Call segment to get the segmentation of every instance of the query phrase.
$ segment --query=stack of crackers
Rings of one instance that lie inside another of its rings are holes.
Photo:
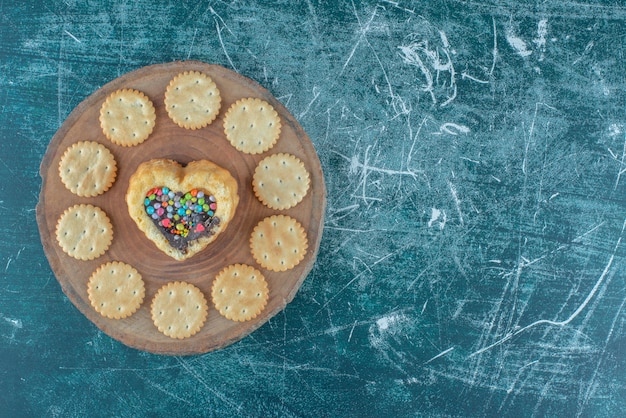
[[[183,261],[201,251],[233,220],[238,201],[237,184],[227,171],[211,162],[203,161],[183,167],[171,160],[149,160],[132,175],[126,197],[130,216],[159,249],[175,260]],[[212,280],[210,295],[206,295],[195,285],[179,280],[166,283],[151,297],[150,310],[155,329],[167,336],[178,339],[189,338],[201,330],[206,321],[210,307],[208,300],[223,317],[233,321],[248,321],[257,317],[266,308],[271,290],[261,270],[284,272],[292,269],[304,259],[308,248],[307,234],[299,221],[287,215],[277,213],[261,220],[252,231],[249,240],[250,252],[258,267],[237,263],[225,266]],[[204,194],[218,197],[214,216],[220,220],[209,239],[200,238],[189,243],[190,250],[181,251],[172,247],[162,235],[167,233],[154,228],[142,202],[150,188],[163,186],[199,190]],[[87,280],[87,293],[93,309],[104,317],[119,320],[133,315],[144,303],[146,292],[143,275],[132,265],[118,260],[101,264]],[[149,138],[158,121],[153,103],[145,94],[135,89],[125,88],[110,93],[101,105],[99,120],[103,135],[123,153],[124,148],[138,146]],[[164,91],[164,102],[167,115],[179,128],[193,130],[200,129],[214,122],[221,111],[221,95],[218,87],[208,75],[197,71],[186,71],[172,78]],[[261,159],[254,171],[250,189],[262,204],[273,211],[283,211],[298,205],[309,192],[310,176],[303,162],[297,156],[278,152]],[[236,149],[243,154],[260,154],[270,151],[278,141],[281,131],[281,120],[275,109],[267,102],[258,98],[241,98],[233,103],[223,114],[223,131],[225,139]],[[61,181],[69,191],[80,197],[89,198],[106,193],[115,182],[118,168],[114,155],[105,145],[91,141],[79,141],[68,147],[60,159],[58,170]],[[59,217],[56,228],[57,243],[66,254],[78,260],[94,260],[106,253],[114,238],[114,228],[107,214],[99,207],[89,204],[79,204],[67,208]]]

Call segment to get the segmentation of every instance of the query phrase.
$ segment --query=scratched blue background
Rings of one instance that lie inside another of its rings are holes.
[[[555,1],[485,0],[335,2],[199,1],[5,1],[0,2],[0,232],[0,415],[49,417],[92,416],[580,416],[612,417],[626,415],[626,112],[625,7],[617,1]],[[156,356],[128,348],[99,331],[65,298],[44,257],[34,217],[40,185],[38,166],[52,136],[75,106],[106,82],[145,65],[187,59],[218,63],[258,81],[283,102],[308,132],[320,156],[328,188],[327,216],[318,262],[291,305],[250,336],[222,351],[191,357]]]

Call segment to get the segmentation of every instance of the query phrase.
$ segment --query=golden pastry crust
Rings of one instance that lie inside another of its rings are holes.
[[[193,161],[184,167],[175,161],[166,159],[154,159],[141,164],[130,178],[129,185],[126,196],[129,214],[143,233],[162,251],[169,256],[180,261],[188,259],[202,250],[209,244],[214,241],[221,232],[225,230],[234,216],[239,200],[237,182],[228,171],[209,161],[203,160]],[[210,192],[217,200],[217,210],[214,215],[221,220],[214,230],[214,235],[204,236],[190,242],[186,252],[172,247],[160,230],[152,221],[145,211],[144,201],[147,191],[157,187],[166,187],[172,190],[186,191],[195,188]]]

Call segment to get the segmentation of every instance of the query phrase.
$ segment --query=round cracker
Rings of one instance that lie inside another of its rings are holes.
[[[221,106],[221,98],[219,90],[216,85],[210,77],[198,71],[185,71],[172,79],[166,88],[164,100],[167,113],[172,120],[180,127],[193,130],[204,127],[214,121],[218,114]]]
[[[91,197],[99,195],[105,192],[111,187],[115,180],[117,172],[116,160],[110,150],[103,145],[93,141],[80,141],[69,147],[61,158],[59,165],[59,174],[63,183],[69,191],[77,195],[83,197]]]
[[[104,211],[98,207],[87,204],[77,204],[65,210],[58,220],[56,227],[56,235],[58,243],[67,254],[79,260],[92,260],[104,254],[111,244],[113,236],[113,229],[110,220]]]
[[[167,284],[160,288],[152,300],[151,311],[152,320],[160,332],[172,338],[181,339],[191,337],[199,331],[205,322],[208,312],[208,307],[206,299],[200,290],[192,284],[180,281],[176,281]]]
[[[261,220],[254,229],[251,235],[250,242],[251,252],[256,261],[264,268],[277,272],[291,269],[301,262],[305,255],[308,245],[306,233],[303,227],[298,221],[291,217],[283,215],[274,215]]]
[[[212,287],[212,300],[221,315],[231,320],[242,322],[255,318],[266,306],[269,296],[269,291],[267,283],[261,272],[251,266],[243,264],[234,264],[225,268],[217,275]]]
[[[94,309],[103,316],[112,319],[120,319],[128,317],[137,311],[143,301],[145,294],[145,287],[142,277],[135,268],[128,264],[115,261],[106,263],[100,266],[91,276],[88,283],[88,297],[91,304]]]
[[[237,101],[230,106],[224,117],[224,128],[225,134],[230,143],[238,150],[244,153],[251,154],[258,154],[266,151],[273,147],[278,140],[281,130],[281,121],[275,109],[267,102],[257,98],[245,98]]]
[[[101,106],[99,119],[101,127],[105,136],[115,144],[127,147],[137,145],[145,141],[152,132],[156,121],[156,115],[154,105],[146,95],[138,90],[130,89],[120,89],[110,94]]]
[[[256,196],[262,203],[272,209],[279,210],[283,210],[288,209],[300,203],[308,191],[310,182],[310,177],[302,161],[291,154],[279,153],[267,157],[260,161],[255,170],[253,177],[253,189]]]

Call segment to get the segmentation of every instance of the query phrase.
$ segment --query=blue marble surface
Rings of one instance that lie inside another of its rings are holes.
[[[0,416],[90,416],[550,416],[613,417],[626,415],[626,115],[625,5],[617,1],[448,0],[444,1],[195,1],[5,1],[0,2],[0,233]],[[37,171],[50,139],[75,106],[106,82],[145,65],[186,59],[217,63],[258,81],[284,103],[307,131],[318,152],[328,187],[328,206],[318,262],[292,303],[252,335],[221,351],[190,357],[157,356],[128,348],[100,331],[66,299],[44,256],[34,217],[41,180]]]

